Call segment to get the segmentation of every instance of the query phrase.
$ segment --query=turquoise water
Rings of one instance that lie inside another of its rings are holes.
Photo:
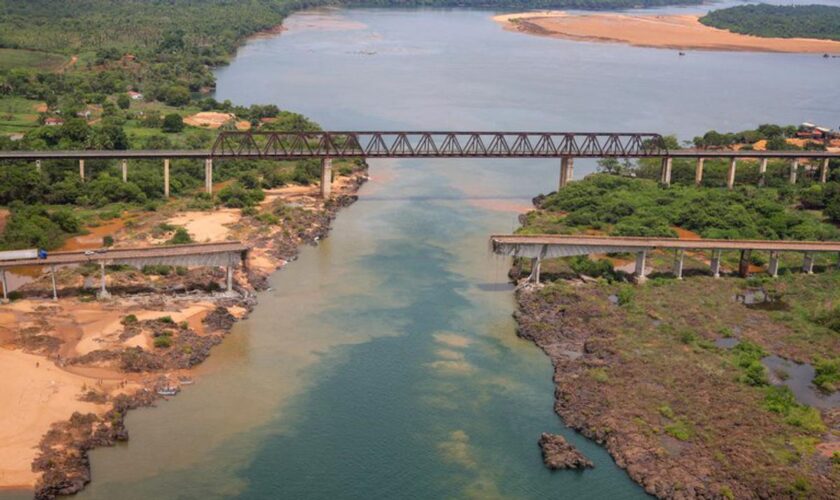
[[[507,262],[488,255],[487,235],[514,230],[531,197],[556,186],[559,165],[554,161],[462,160],[370,161],[372,181],[361,189],[359,203],[341,212],[329,237],[271,278],[272,290],[259,295],[260,304],[248,320],[240,323],[199,371],[196,384],[171,401],[129,414],[130,443],[92,453],[94,481],[79,498],[628,498],[645,497],[602,448],[565,429],[553,410],[552,370],[548,359],[531,344],[515,337],[513,290],[506,284]],[[692,53],[681,59],[672,51],[552,40],[504,32],[479,11],[336,10],[292,16],[282,36],[250,42],[229,67],[219,70],[218,98],[242,104],[271,102],[309,115],[327,128],[437,129],[636,130],[678,134],[687,139],[712,127],[731,131],[764,122],[833,122],[838,112],[840,63],[813,56],[766,54]],[[597,464],[594,470],[550,472],[542,466],[537,440],[541,432],[560,432]],[[593,170],[594,163],[578,162],[577,175]]]

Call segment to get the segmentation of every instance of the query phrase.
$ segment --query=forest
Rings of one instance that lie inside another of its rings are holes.
[[[764,4],[745,5],[712,11],[700,18],[700,22],[706,25],[739,33],[764,37],[799,38],[810,38],[840,40],[840,7],[821,5],[800,5],[780,6]]]

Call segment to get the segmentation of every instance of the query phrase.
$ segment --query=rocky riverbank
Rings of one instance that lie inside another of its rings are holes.
[[[234,293],[223,292],[224,272],[219,269],[152,269],[110,268],[106,276],[111,299],[95,300],[94,295],[98,282],[98,271],[83,268],[65,268],[57,273],[60,301],[51,301],[51,284],[45,276],[19,288],[15,302],[0,307],[0,396],[4,408],[14,409],[0,418],[0,468],[3,487],[35,488],[35,498],[47,498],[79,492],[91,479],[88,450],[129,439],[123,421],[128,410],[155,404],[193,382],[190,368],[204,361],[239,319],[245,318],[256,304],[256,290],[265,289],[268,275],[295,258],[301,245],[312,244],[325,237],[338,210],[355,202],[357,189],[367,180],[366,166],[360,163],[352,172],[334,180],[333,196],[324,202],[318,195],[318,186],[289,186],[267,192],[266,200],[250,216],[232,209],[152,214],[115,235],[116,246],[155,244],[167,238],[173,221],[187,228],[195,241],[239,239],[252,247],[246,267],[234,274]]]
[[[747,385],[732,352],[715,346],[714,341],[725,337],[783,350],[785,343],[795,346],[790,337],[792,332],[765,311],[750,309],[732,299],[739,285],[733,280],[693,277],[684,281],[620,292],[625,286],[572,279],[544,285],[521,284],[516,291],[518,335],[535,342],[551,359],[554,367],[555,410],[569,427],[604,445],[618,464],[649,493],[661,498],[785,498],[790,497],[831,498],[840,484],[840,468],[832,451],[840,438],[840,408],[830,408],[821,413],[793,403],[797,417],[767,405],[770,387]],[[814,280],[832,280],[832,276],[804,276],[796,278],[811,281],[813,290],[825,285]],[[818,350],[826,354],[840,351],[836,339],[826,338],[827,347]],[[715,320],[703,319],[699,304],[715,312]],[[791,296],[807,284],[786,287]],[[794,348],[785,351],[788,355],[805,354]],[[622,306],[614,298],[620,293]]]

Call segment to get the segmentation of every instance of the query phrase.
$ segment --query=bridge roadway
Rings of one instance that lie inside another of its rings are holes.
[[[711,270],[714,277],[719,277],[721,252],[725,250],[737,250],[741,252],[739,274],[746,276],[749,268],[750,256],[753,250],[771,252],[768,273],[777,278],[780,252],[803,252],[805,256],[802,270],[810,275],[813,271],[814,254],[820,252],[840,252],[840,242],[816,241],[748,240],[691,239],[643,237],[615,237],[571,235],[494,235],[490,237],[492,250],[495,254],[532,259],[531,281],[539,282],[540,260],[550,258],[609,253],[636,253],[634,276],[637,282],[643,282],[646,257],[649,252],[655,249],[675,249],[676,253],[673,272],[678,279],[682,279],[685,250],[712,250]]]
[[[80,176],[85,179],[85,160],[122,159],[122,177],[125,182],[128,177],[127,159],[162,159],[164,163],[164,194],[169,197],[169,163],[171,159],[205,159],[205,191],[212,193],[213,160],[239,159],[292,160],[309,158],[321,160],[321,194],[326,198],[331,194],[332,160],[336,158],[561,158],[559,188],[566,186],[573,179],[574,158],[661,158],[660,183],[670,186],[672,159],[677,158],[696,158],[695,184],[700,185],[703,177],[704,159],[709,158],[727,158],[730,162],[727,174],[727,188],[734,188],[738,159],[759,159],[760,186],[764,183],[768,158],[785,159],[791,161],[789,182],[795,185],[801,159],[820,160],[820,181],[827,180],[830,159],[840,159],[840,152],[803,150],[764,151],[685,149],[668,150],[663,136],[653,133],[576,132],[493,132],[457,131],[442,132],[328,131],[227,131],[219,133],[211,150],[133,150],[117,151],[89,150],[67,151],[0,151],[0,160],[35,161],[39,169],[43,160],[78,159]]]
[[[107,296],[105,285],[105,265],[121,264],[141,268],[146,265],[172,265],[218,267],[226,267],[227,291],[232,290],[232,273],[235,266],[246,261],[249,247],[239,242],[232,242],[204,243],[147,247],[125,248],[104,248],[97,250],[57,252],[52,252],[44,259],[25,259],[6,261],[0,261],[0,280],[3,286],[3,298],[8,299],[8,288],[6,278],[6,271],[12,268],[37,266],[50,268],[52,276],[53,297],[57,298],[55,275],[55,266],[95,263],[99,263],[101,270],[101,287],[100,294]]]

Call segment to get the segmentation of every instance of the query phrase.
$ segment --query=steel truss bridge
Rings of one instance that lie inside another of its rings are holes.
[[[0,151],[0,160],[119,159],[231,159],[236,158],[286,160],[310,158],[546,158],[783,158],[794,159],[840,158],[840,153],[816,150],[772,151],[744,150],[668,149],[662,136],[655,133],[562,132],[469,132],[445,131],[441,132],[335,131],[226,131],[220,132],[211,150],[88,150]]]

